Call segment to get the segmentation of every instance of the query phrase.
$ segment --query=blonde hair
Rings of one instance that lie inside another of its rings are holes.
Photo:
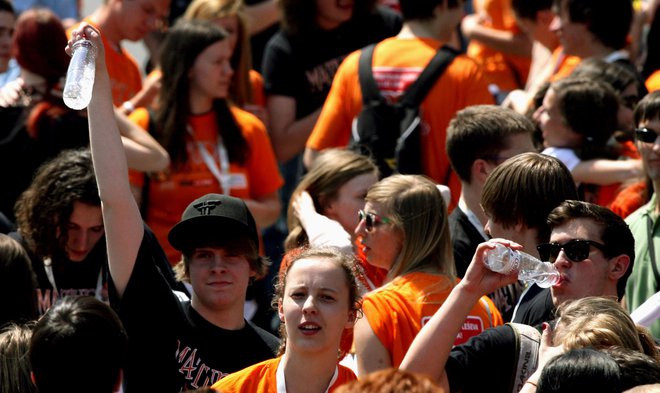
[[[614,298],[602,297],[588,297],[562,304],[559,309],[560,320],[554,338],[555,344],[562,344],[568,350],[576,348],[591,347],[599,349],[616,346],[638,351],[659,360],[658,351],[648,330],[635,324],[630,316]]]
[[[29,393],[38,391],[33,383],[30,376],[31,368],[28,356],[29,345],[32,334],[32,327],[21,325],[11,324],[0,330],[0,391],[4,393]]]
[[[396,228],[402,232],[404,238],[401,252],[391,267],[387,277],[391,279],[411,272],[424,270],[449,276],[453,280],[456,274],[447,215],[447,208],[440,192],[433,181],[422,175],[393,175],[382,180],[370,188],[365,199],[369,203],[377,203],[384,208],[383,215],[391,219]]]
[[[213,21],[216,19],[227,17],[236,17],[238,22],[237,40],[237,44],[230,60],[234,72],[229,91],[229,96],[232,102],[238,106],[254,103],[252,94],[252,90],[250,80],[250,71],[252,68],[252,63],[250,43],[250,35],[248,30],[246,13],[243,0],[194,0],[188,7],[182,18],[186,20],[200,20]]]
[[[374,163],[367,157],[346,149],[329,149],[322,152],[315,160],[309,171],[298,184],[289,203],[287,215],[287,222],[289,233],[285,241],[285,250],[289,251],[297,247],[306,246],[308,242],[308,237],[298,218],[293,210],[291,201],[303,191],[307,191],[311,196],[317,211],[322,214],[329,203],[338,198],[338,190],[347,182],[358,176],[371,173],[377,174],[378,170]]]

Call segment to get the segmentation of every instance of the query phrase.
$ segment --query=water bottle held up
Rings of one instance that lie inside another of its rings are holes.
[[[95,69],[96,47],[91,41],[84,39],[74,43],[72,47],[72,57],[68,68],[63,95],[64,102],[70,109],[79,110],[86,108],[90,102],[93,88],[95,73]]]
[[[533,282],[543,288],[547,288],[556,284],[560,281],[560,275],[554,265],[548,262],[543,262],[536,258],[528,254],[515,250],[509,248],[501,244],[495,244],[495,248],[487,250],[484,257],[484,264],[492,271],[504,274],[508,274],[517,271],[519,280],[529,282]]]

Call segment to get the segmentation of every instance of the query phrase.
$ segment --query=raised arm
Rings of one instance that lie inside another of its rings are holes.
[[[501,239],[493,239],[478,246],[471,263],[464,277],[452,291],[440,308],[418,334],[411,345],[400,367],[404,370],[426,374],[439,381],[445,381],[445,365],[457,335],[470,311],[482,296],[492,292],[498,288],[517,282],[517,274],[504,275],[490,271],[483,263],[484,254],[489,249],[494,248],[493,242],[498,242],[516,249],[523,248],[518,244]]]
[[[105,64],[105,55],[102,41],[98,31],[86,23],[82,23],[73,33],[67,50],[70,54],[71,44],[85,37],[97,46],[96,72],[92,98],[88,108],[88,115],[91,151],[102,206],[110,273],[119,295],[122,296],[132,272],[136,258],[144,233],[143,224],[138,207],[132,195],[128,179],[128,169],[125,155],[116,120],[112,101],[110,81]]]

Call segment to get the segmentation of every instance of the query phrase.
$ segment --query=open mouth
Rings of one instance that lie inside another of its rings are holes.
[[[315,334],[322,329],[321,328],[321,327],[314,323],[308,322],[301,324],[297,328],[305,335],[311,335]]]

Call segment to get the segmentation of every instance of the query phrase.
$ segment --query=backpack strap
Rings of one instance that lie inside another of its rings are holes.
[[[457,50],[444,45],[436,51],[436,53],[419,76],[415,82],[410,85],[399,101],[399,105],[406,107],[418,107],[435,84],[436,81],[459,53]]]
[[[541,337],[541,333],[535,328],[528,325],[516,323],[507,323],[513,330],[516,337],[516,358],[514,379],[510,385],[512,393],[518,393],[522,388],[526,381],[536,369],[538,362],[538,356]]]
[[[384,101],[373,75],[372,69],[373,55],[376,44],[372,44],[362,49],[359,59],[358,70],[359,81],[362,95],[362,102],[365,107],[369,104],[375,102],[380,102]]]

